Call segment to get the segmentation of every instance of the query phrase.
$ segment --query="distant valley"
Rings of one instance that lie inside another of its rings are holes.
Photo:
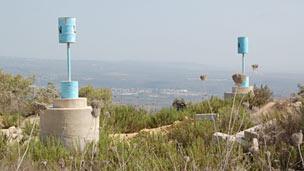
[[[198,64],[182,63],[165,63],[149,62],[127,61],[115,61],[81,60],[74,60],[72,63],[73,80],[78,80],[81,86],[90,84],[96,87],[106,87],[112,89],[114,102],[142,106],[153,109],[170,106],[174,98],[181,97],[189,101],[197,101],[205,97],[213,95],[222,97],[225,91],[230,91],[233,84],[231,77],[233,71],[225,69],[220,69]],[[17,58],[9,57],[0,57],[0,68],[7,72],[29,76],[35,75],[37,86],[45,86],[49,81],[58,86],[59,82],[66,79],[66,65],[65,60],[43,59]],[[279,98],[287,96],[296,91],[298,83],[303,83],[304,79],[301,74],[279,73],[265,73],[261,71],[254,72],[250,71],[250,80],[252,84],[267,84],[274,92],[275,97]],[[202,82],[199,78],[200,74],[208,74],[208,81]]]

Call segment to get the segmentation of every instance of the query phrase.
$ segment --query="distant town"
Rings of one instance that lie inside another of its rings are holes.
[[[169,107],[175,98],[179,97],[183,98],[187,101],[197,101],[208,96],[216,96],[223,97],[223,92],[231,90],[232,79],[231,78],[233,71],[227,70],[216,70],[211,67],[195,64],[174,64],[167,63],[159,64],[140,62],[116,62],[75,60],[72,63],[74,67],[72,78],[78,80],[81,86],[90,85],[112,89],[113,97],[113,101],[116,103],[131,104],[153,110],[157,110],[163,107]],[[65,70],[65,65],[64,60],[55,60],[19,58],[7,57],[1,57],[0,62],[2,69],[8,72],[28,76],[35,75],[35,83],[39,86],[46,86],[48,82],[54,83],[58,87],[61,80],[66,79]],[[262,70],[255,73],[250,72],[251,84],[262,85],[260,84],[268,85],[274,92],[274,96],[277,98],[288,96],[296,91],[298,83],[304,83],[304,79],[301,74],[275,73],[264,73]],[[206,82],[200,81],[199,76],[203,73],[206,73],[210,76]]]

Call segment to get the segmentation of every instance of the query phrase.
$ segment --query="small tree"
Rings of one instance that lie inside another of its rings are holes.
[[[92,106],[94,108],[95,105],[93,105],[98,103],[100,107],[101,113],[105,113],[109,108],[109,107],[112,102],[112,92],[110,89],[104,88],[94,88],[93,86],[89,85],[85,87],[80,88],[79,95],[81,97],[86,97],[88,100],[88,104]]]
[[[93,86],[89,85],[88,86],[82,87],[79,91],[79,95],[80,97],[84,97],[88,98],[88,102],[91,103],[91,101],[96,100],[103,101],[103,102],[108,104],[112,102],[112,91],[110,89],[104,88],[94,88]]]
[[[270,88],[266,85],[262,85],[259,87],[258,88],[255,84],[254,87],[254,95],[250,94],[248,95],[247,99],[249,102],[249,107],[251,110],[254,106],[258,107],[262,107],[261,106],[266,104],[267,103],[272,100],[272,97],[273,93]]]
[[[5,73],[1,70],[0,71],[0,113],[22,113],[27,112],[30,103],[29,99],[31,98],[31,86],[34,81],[34,76],[26,78],[21,76],[22,75],[16,75],[16,76],[11,74]]]
[[[35,89],[35,88],[33,89],[34,101],[48,104],[51,104],[55,98],[58,98],[59,96],[58,90],[56,88],[53,83],[49,83],[48,82],[47,87],[43,88],[45,87]]]
[[[172,104],[173,108],[177,109],[179,111],[185,109],[187,106],[185,100],[182,98],[178,98],[174,99],[174,100]]]

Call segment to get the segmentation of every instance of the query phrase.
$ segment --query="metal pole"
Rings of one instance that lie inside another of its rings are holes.
[[[245,57],[243,52],[242,57],[242,74],[245,74]]]
[[[67,46],[67,69],[68,77],[68,81],[71,82],[71,65],[70,50],[70,44],[68,41]]]

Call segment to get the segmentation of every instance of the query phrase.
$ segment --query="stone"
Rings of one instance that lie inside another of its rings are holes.
[[[224,133],[219,132],[215,132],[213,135],[213,138],[216,140],[221,140],[230,141],[231,142],[236,141],[236,140],[235,136],[226,134]]]
[[[2,135],[4,135],[7,139],[8,143],[12,144],[16,142],[20,142],[23,138],[22,130],[19,128],[14,127],[16,126],[11,126],[13,127],[9,127],[8,129],[2,129],[1,131]]]

